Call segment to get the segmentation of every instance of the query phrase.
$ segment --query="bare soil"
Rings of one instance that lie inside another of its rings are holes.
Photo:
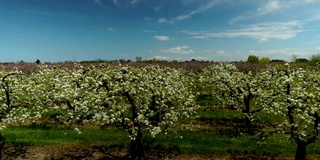
[[[6,160],[109,160],[123,160],[127,159],[126,157],[127,149],[119,148],[107,148],[99,146],[77,145],[65,145],[61,146],[25,146],[21,147],[13,146],[5,146],[4,151]],[[155,151],[149,151],[146,155],[146,159],[157,160],[221,160],[293,160],[295,157],[284,157],[280,156],[276,157],[272,157],[255,155],[230,155],[208,154],[201,155],[197,154],[182,154],[172,151],[160,150]],[[320,157],[309,157],[312,159],[319,159]]]

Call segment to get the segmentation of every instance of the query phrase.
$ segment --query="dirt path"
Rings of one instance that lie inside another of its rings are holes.
[[[29,146],[19,147],[5,146],[5,159],[8,160],[100,160],[113,159],[118,160],[125,159],[127,158],[122,158],[126,155],[127,151],[126,149],[119,149],[115,148],[109,149],[96,146],[74,145],[66,145],[62,146]],[[247,155],[243,156],[237,155],[222,155],[212,154],[208,155],[188,154],[181,154],[169,151],[155,151],[147,154],[147,158],[156,160],[160,159],[167,160],[226,160],[287,160],[293,160],[293,157],[272,157],[252,155]],[[315,157],[314,159],[319,159],[320,157]]]
[[[5,159],[8,160],[93,160],[114,159],[119,159],[125,155],[126,150],[122,149],[105,149],[93,146],[66,145],[62,146],[34,146],[14,147],[10,146],[5,147]]]

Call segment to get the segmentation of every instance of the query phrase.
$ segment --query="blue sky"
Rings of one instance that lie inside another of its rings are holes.
[[[226,61],[235,61],[246,60],[249,55],[253,55],[275,59],[291,60],[293,54],[300,58],[308,58],[314,54],[320,53],[320,0],[0,0],[0,62],[16,62],[21,60],[34,63],[38,58],[42,61],[56,62],[70,60],[76,61],[102,59],[108,60],[123,59],[135,60],[138,55],[144,59],[177,60],[182,61],[194,59],[201,60]]]

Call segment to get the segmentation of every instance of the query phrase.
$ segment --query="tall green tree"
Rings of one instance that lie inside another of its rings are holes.
[[[269,63],[270,62],[270,58],[266,57],[264,57],[260,59],[259,62],[260,63]]]
[[[249,55],[247,59],[247,62],[252,63],[259,63],[259,57],[254,55]]]
[[[136,58],[136,62],[141,62],[142,61],[142,57],[138,56]]]
[[[320,64],[320,54],[319,53],[315,55],[312,55],[310,59],[310,63],[314,65],[316,64]]]

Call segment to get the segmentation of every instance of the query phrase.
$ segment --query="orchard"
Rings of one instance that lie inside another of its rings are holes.
[[[228,62],[206,66],[201,69],[192,70],[155,65],[149,65],[137,67],[120,64],[101,64],[87,65],[75,64],[70,67],[59,65],[37,65],[35,69],[28,72],[18,68],[0,70],[1,86],[0,98],[1,108],[0,112],[1,128],[3,134],[13,126],[31,125],[41,123],[47,118],[49,113],[54,112],[55,123],[49,125],[73,128],[76,134],[85,134],[83,129],[89,127],[118,129],[123,130],[127,135],[128,139],[127,154],[122,158],[131,159],[147,159],[148,151],[152,145],[149,139],[153,139],[179,137],[181,142],[188,141],[188,136],[195,136],[199,132],[214,132],[219,129],[226,129],[230,123],[235,123],[238,128],[233,138],[251,139],[257,138],[267,145],[272,142],[265,140],[273,136],[286,136],[295,142],[295,159],[306,159],[307,153],[307,145],[316,143],[319,137],[320,77],[317,71],[312,68],[304,69],[287,64],[263,68],[254,72],[241,70],[235,65]],[[219,122],[226,120],[227,115],[237,115],[240,121],[229,120],[224,126],[219,126]],[[1,159],[5,159],[6,151],[2,149],[6,141],[6,136],[1,136]],[[213,118],[215,112],[222,112],[220,120]],[[210,121],[202,121],[205,115],[211,116]],[[200,98],[205,98],[207,104],[202,103]],[[205,144],[210,148],[215,142]],[[207,137],[209,142],[210,137],[201,136],[205,141]],[[257,141],[251,141],[252,145],[257,145]],[[269,117],[277,117],[276,121]],[[193,138],[195,143],[198,141]]]

